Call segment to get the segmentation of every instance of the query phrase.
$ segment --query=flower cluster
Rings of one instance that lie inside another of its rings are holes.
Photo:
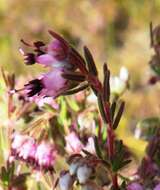
[[[28,66],[32,64],[37,63],[49,68],[49,72],[44,74],[41,76],[28,82],[24,87],[26,94],[30,97],[37,95],[43,97],[50,96],[54,98],[58,96],[63,92],[66,91],[71,88],[72,83],[62,75],[66,73],[75,71],[81,63],[85,64],[83,58],[79,55],[77,51],[70,46],[63,38],[56,33],[52,31],[48,31],[55,39],[55,40],[46,45],[46,44],[40,41],[36,42],[31,45],[27,43],[22,40],[23,43],[28,46],[32,48],[34,52],[32,53],[25,53],[21,48],[20,51],[24,56],[25,62]]]
[[[74,182],[76,181],[80,184],[81,184],[82,189],[90,189],[97,190],[101,188],[94,182],[91,179],[94,174],[94,169],[93,165],[96,166],[95,157],[91,157],[87,159],[77,154],[77,155],[72,156],[69,161],[70,166],[68,171],[65,171],[61,172],[59,180],[59,186],[61,190],[68,190],[72,188]]]
[[[34,139],[31,137],[26,135],[22,135],[18,133],[15,133],[13,136],[11,147],[11,153],[10,160],[12,160],[14,158],[18,160],[21,160],[33,166],[34,169],[48,171],[53,172],[54,169],[53,166],[55,162],[56,156],[57,153],[55,148],[54,145],[47,142],[43,141],[39,144],[36,143],[35,139]]]

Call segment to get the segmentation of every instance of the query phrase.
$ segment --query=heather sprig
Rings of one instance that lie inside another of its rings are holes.
[[[116,102],[111,103],[110,86],[110,72],[108,68],[107,64],[104,64],[103,71],[104,75],[104,79],[103,83],[99,80],[98,75],[98,71],[96,67],[94,59],[89,49],[85,45],[84,49],[84,53],[85,59],[66,41],[59,35],[52,31],[48,32],[56,39],[47,45],[42,42],[36,42],[31,45],[23,41],[24,44],[34,49],[34,53],[27,53],[23,53],[28,65],[30,60],[32,60],[34,54],[34,62],[41,64],[49,68],[50,72],[45,74],[41,77],[39,79],[35,79],[26,84],[24,88],[28,96],[34,96],[36,95],[41,97],[50,96],[54,98],[61,95],[73,94],[83,90],[90,86],[94,93],[97,97],[99,108],[100,113],[104,122],[106,130],[107,138],[105,139],[104,148],[106,145],[106,150],[105,157],[100,157],[102,163],[106,158],[109,165],[109,169],[113,187],[115,189],[119,188],[118,180],[117,171],[124,166],[129,163],[130,160],[126,160],[121,153],[122,158],[118,161],[116,161],[123,148],[123,143],[116,143],[114,131],[117,128],[124,109],[124,102],[121,103],[116,114],[115,112],[116,106]],[[84,147],[83,143],[79,141],[77,137],[74,137],[73,141],[78,143],[77,146],[73,144],[73,148],[71,143],[66,146],[69,152],[69,145],[72,150],[79,154]],[[102,139],[102,129],[99,129],[99,140]],[[98,148],[98,144],[103,142],[96,141],[96,148]],[[66,139],[69,144],[69,137],[66,137]],[[120,146],[119,150],[116,148]]]
[[[36,78],[24,83],[23,81],[16,86],[14,75],[6,74],[2,69],[2,75],[7,88],[8,106],[8,123],[7,140],[9,141],[8,152],[6,161],[7,165],[1,168],[0,177],[5,187],[12,189],[14,179],[20,181],[21,177],[26,181],[26,177],[30,177],[36,174],[36,181],[38,185],[41,183],[48,189],[53,189],[58,186],[61,190],[69,190],[79,188],[86,190],[102,190],[106,188],[113,190],[142,190],[146,188],[151,188],[157,190],[159,187],[160,165],[159,160],[160,152],[159,125],[159,119],[154,119],[154,129],[149,122],[153,120],[149,119],[144,122],[140,122],[137,128],[140,132],[138,138],[142,137],[149,141],[144,158],[142,160],[137,170],[131,177],[124,174],[123,169],[129,165],[134,156],[122,140],[117,137],[116,132],[118,128],[125,109],[125,104],[121,96],[129,86],[129,75],[126,68],[122,67],[118,77],[113,77],[107,63],[103,63],[103,79],[101,80],[94,58],[88,47],[84,46],[84,56],[80,55],[76,49],[60,35],[53,31],[49,30],[52,39],[49,43],[38,41],[32,44],[22,40],[23,45],[27,46],[31,50],[26,52],[21,47],[20,51],[23,56],[26,66],[31,66],[37,64],[46,67],[47,71]],[[153,30],[151,24],[151,46],[155,49],[155,54],[151,61],[151,66],[158,76],[157,65],[153,62],[159,55],[159,26]],[[146,121],[148,128],[142,131],[142,126]],[[22,173],[22,167],[27,168],[28,173]],[[15,171],[14,164],[18,167],[17,171]],[[23,85],[24,87],[17,89]]]

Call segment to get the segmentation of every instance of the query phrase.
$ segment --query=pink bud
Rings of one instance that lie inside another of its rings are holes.
[[[127,187],[127,190],[144,190],[144,188],[143,188],[141,184],[140,186],[140,184],[136,182],[134,182],[130,183]]]
[[[65,137],[66,143],[66,151],[70,154],[80,153],[84,146],[83,145],[78,137],[75,132],[71,132],[70,134]]]
[[[159,184],[155,186],[153,190],[160,190],[160,184]]]

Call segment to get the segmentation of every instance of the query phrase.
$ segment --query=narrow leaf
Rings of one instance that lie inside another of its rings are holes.
[[[84,149],[81,150],[87,155],[90,156],[92,156],[92,154],[86,150]]]
[[[60,41],[64,46],[64,47],[68,48],[68,42],[61,36],[57,33],[51,30],[48,30],[49,34],[54,38]]]
[[[84,59],[79,53],[80,52],[76,51],[72,46],[71,49],[71,50],[73,54],[71,54],[76,56],[76,57],[83,66],[87,65],[86,64],[85,60]]]
[[[102,118],[105,122],[106,123],[108,123],[106,117],[106,115],[104,107],[102,98],[100,94],[98,94],[97,98],[98,96],[98,104],[100,113]]]
[[[117,128],[119,123],[124,110],[125,103],[123,101],[120,106],[119,110],[114,121],[113,125],[113,129],[116,129]]]
[[[77,73],[63,73],[62,76],[67,79],[75,81],[81,82],[85,81],[85,76],[81,74]]]
[[[104,100],[108,102],[109,102],[110,96],[110,72],[108,69],[105,73],[103,84],[104,92]]]
[[[69,90],[62,93],[61,95],[71,95],[79,92],[85,89],[90,85],[86,84],[82,86],[80,86],[80,87]]]
[[[123,161],[120,165],[118,169],[120,169],[124,167],[129,164],[132,160],[127,160]]]
[[[8,87],[8,79],[5,72],[3,68],[1,66],[1,70],[2,76],[6,86]]]
[[[98,142],[98,139],[95,135],[94,140],[94,144],[97,156],[102,159],[103,159],[101,150]]]
[[[104,76],[105,74],[108,70],[108,68],[107,63],[104,63],[103,68],[103,72]]]
[[[95,95],[98,96],[98,92],[97,91],[94,87],[93,85],[89,86],[91,87]]]
[[[110,110],[111,116],[112,121],[113,121],[115,113],[116,107],[116,102],[114,100],[113,102],[110,109],[111,111]]]
[[[98,73],[94,60],[92,55],[89,49],[85,46],[84,49],[84,53],[88,66],[89,72],[96,76],[98,75]]]

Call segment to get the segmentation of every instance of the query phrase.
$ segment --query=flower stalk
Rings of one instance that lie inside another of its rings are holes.
[[[108,125],[107,130],[107,151],[108,155],[111,165],[115,154],[115,138],[113,126],[111,111],[110,106],[111,105],[110,100],[110,81],[109,83],[110,77],[110,72],[107,66],[107,64],[104,64],[103,71],[104,69],[104,80],[103,85],[101,82],[98,77],[98,74],[94,60],[91,53],[87,47],[84,47],[84,52],[85,56],[88,66],[88,71],[86,74],[86,79],[87,79],[89,84],[97,97],[99,104],[98,103],[99,107],[100,113],[102,117],[105,124],[106,125]],[[118,189],[118,183],[117,172],[112,171],[112,168],[111,170],[111,174],[112,184],[114,189]]]

